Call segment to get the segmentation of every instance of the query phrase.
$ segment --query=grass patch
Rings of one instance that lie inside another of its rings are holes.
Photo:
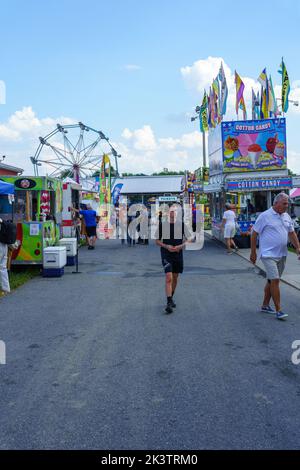
[[[19,287],[27,282],[31,279],[39,275],[40,275],[40,267],[36,266],[31,266],[29,267],[13,267],[9,274],[9,277],[11,290],[13,290]]]

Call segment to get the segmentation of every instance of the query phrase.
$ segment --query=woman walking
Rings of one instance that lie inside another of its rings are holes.
[[[234,241],[234,237],[236,233],[236,215],[234,211],[230,208],[232,207],[230,203],[226,203],[225,205],[226,211],[224,212],[221,227],[222,231],[224,227],[224,237],[226,244],[227,248],[227,252],[230,256],[233,253],[232,248],[237,252],[238,248],[235,243]]]

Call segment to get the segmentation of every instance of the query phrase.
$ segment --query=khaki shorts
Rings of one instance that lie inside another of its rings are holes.
[[[267,280],[280,279],[283,273],[285,266],[286,260],[286,256],[279,258],[262,257],[261,260],[264,265],[266,272],[266,276]]]

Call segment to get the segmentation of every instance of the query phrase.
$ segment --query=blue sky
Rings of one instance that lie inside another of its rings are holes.
[[[215,1],[210,4],[198,1],[160,0],[141,1],[131,0],[113,0],[109,2],[100,0],[49,0],[42,2],[35,0],[12,0],[1,5],[0,52],[0,79],[6,84],[6,104],[0,105],[0,152],[7,154],[7,160],[26,167],[27,158],[38,144],[37,137],[50,129],[59,117],[80,120],[105,132],[120,150],[123,156],[120,166],[123,171],[149,171],[166,167],[193,169],[201,163],[201,143],[195,134],[198,125],[190,123],[190,114],[202,98],[199,85],[206,84],[201,74],[217,66],[207,58],[221,58],[233,74],[235,67],[240,75],[256,80],[264,66],[279,86],[278,66],[283,54],[293,86],[293,98],[300,96],[299,28],[300,20],[300,3],[292,0],[266,2],[252,1],[249,6],[233,0]],[[288,115],[288,141],[292,157],[293,168],[300,172],[300,153],[297,140],[300,114],[296,107]],[[190,67],[186,74],[182,72],[184,67]]]

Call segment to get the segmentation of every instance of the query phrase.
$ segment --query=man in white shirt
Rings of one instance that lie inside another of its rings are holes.
[[[293,223],[290,217],[286,212],[288,208],[289,198],[285,193],[281,193],[276,196],[272,207],[259,215],[253,228],[251,239],[251,251],[250,260],[254,265],[257,259],[256,248],[257,237],[259,234],[259,256],[265,266],[267,281],[264,291],[264,299],[261,311],[267,313],[276,313],[277,319],[285,319],[288,315],[281,311],[280,298],[280,291],[279,284],[285,265],[287,254],[288,237],[296,249],[298,257],[300,254],[300,245],[294,229]],[[276,311],[271,308],[269,304],[272,297]]]
[[[229,203],[225,203],[226,211],[224,212],[221,227],[221,231],[224,227],[224,237],[226,244],[227,248],[227,252],[228,254],[232,254],[232,247],[237,251],[238,249],[233,239],[235,235],[236,231],[236,216],[235,212],[231,209],[231,204]]]

